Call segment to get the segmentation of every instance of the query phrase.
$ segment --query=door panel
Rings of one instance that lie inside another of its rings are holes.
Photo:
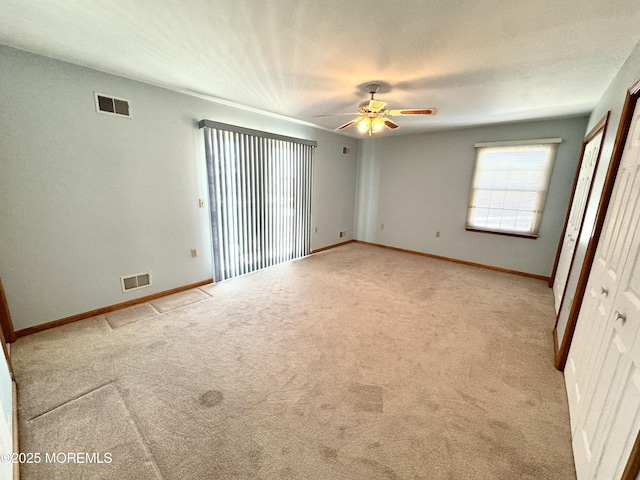
[[[578,417],[577,412],[581,411],[591,373],[594,369],[596,358],[593,352],[598,352],[605,334],[606,320],[606,314],[610,309],[612,298],[600,290],[599,282],[590,281],[587,287],[587,291],[583,303],[583,310],[591,312],[591,322],[578,322],[574,339],[580,339],[580,348],[572,348],[569,355],[567,364],[569,368],[565,369],[565,378],[570,406],[572,411],[570,416],[572,431],[575,435]]]
[[[620,397],[620,401],[616,407],[611,424],[611,428],[607,440],[607,447],[602,453],[600,462],[593,478],[612,479],[620,478],[625,467],[626,461],[631,451],[635,437],[628,433],[640,431],[640,373],[635,362],[628,371],[628,375],[623,381],[625,387]]]
[[[586,410],[585,419],[578,420],[581,430],[574,440],[576,451],[576,465],[580,464],[584,468],[595,468],[594,476],[585,478],[620,478],[613,475],[623,470],[640,426],[640,340],[638,336],[640,328],[640,229],[635,222],[635,233],[620,281],[617,297],[612,307],[605,337],[610,339],[603,362],[596,360],[598,379],[593,384],[592,392],[588,392],[587,396],[592,403]],[[589,462],[579,461],[578,455],[582,451],[587,455],[592,452],[593,459]],[[640,201],[636,198],[636,205],[640,205]]]
[[[14,453],[13,410],[15,406],[13,403],[12,389],[13,385],[9,365],[7,360],[3,353],[0,353],[1,360],[0,361],[0,454],[7,454]],[[13,478],[13,467],[12,462],[0,462],[0,478],[5,479]]]
[[[632,172],[625,168],[621,165],[618,172],[617,188],[614,192],[612,200],[612,204],[616,206],[612,220],[605,223],[601,255],[596,255],[601,264],[605,266],[606,273],[610,281],[614,283],[618,281],[618,277],[623,254],[629,251],[623,247],[627,246],[628,229],[631,222],[633,208],[629,205],[628,200],[631,195],[630,191],[633,187],[633,183]]]
[[[603,137],[603,129],[598,134],[591,138],[585,146],[571,207],[559,258],[553,286],[556,312],[558,314],[565,292],[567,279],[574,259],[575,249],[581,231],[587,203],[591,192],[592,182],[599,158]]]
[[[569,355],[569,367],[565,372],[570,410],[576,471],[579,479],[618,479],[623,471],[640,427],[640,273],[640,144],[632,136],[627,139],[599,246],[593,263]],[[630,131],[638,131],[640,109],[636,109]]]

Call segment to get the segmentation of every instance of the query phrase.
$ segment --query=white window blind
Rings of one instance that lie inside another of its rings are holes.
[[[466,224],[467,229],[522,236],[536,238],[538,234],[557,146],[561,139],[550,139],[515,142],[497,142],[476,144],[476,156]]]
[[[204,120],[198,124],[204,129],[211,212],[214,265],[214,279],[219,281],[310,254],[312,161],[315,142],[265,133],[210,121]]]

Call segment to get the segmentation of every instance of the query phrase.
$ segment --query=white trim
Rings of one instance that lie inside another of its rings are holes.
[[[549,138],[545,139],[520,140],[510,141],[484,142],[477,143],[473,146],[477,148],[482,147],[489,147],[512,146],[524,146],[528,145],[549,144],[558,144],[562,142],[562,138]]]

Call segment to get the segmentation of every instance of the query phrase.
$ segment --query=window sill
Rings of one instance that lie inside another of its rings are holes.
[[[520,238],[533,239],[537,239],[538,235],[510,232],[505,232],[479,229],[470,227],[465,227],[466,231],[498,235],[515,237]]]

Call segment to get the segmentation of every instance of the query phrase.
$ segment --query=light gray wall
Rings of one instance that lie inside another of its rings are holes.
[[[396,137],[384,137],[363,141],[359,160],[356,229],[357,238],[366,241],[549,277],[552,269],[586,125],[587,117],[489,126]],[[528,239],[465,231],[465,224],[469,193],[475,158],[474,144],[480,142],[535,139],[561,136],[563,140],[558,149],[538,239]]]
[[[198,198],[207,198],[203,134],[197,127],[198,120],[207,119],[317,141],[314,165],[313,204],[313,226],[318,228],[312,239],[313,250],[353,238],[358,141],[315,128],[206,101],[139,82],[0,46],[0,232],[0,272],[16,329],[21,329],[195,282],[212,278],[209,209],[198,207]],[[133,118],[128,119],[95,113],[93,91],[130,100]],[[154,286],[122,294],[119,276],[151,271]],[[352,155],[342,156],[342,145],[351,147]],[[197,258],[190,257],[192,247],[200,250]],[[337,237],[340,230],[347,230],[346,238]]]
[[[585,135],[595,126],[606,113],[610,111],[610,117],[599,163],[593,182],[592,193],[585,212],[585,220],[567,282],[565,298],[558,316],[557,330],[559,344],[563,338],[585,256],[587,247],[592,234],[597,210],[610,161],[625,99],[628,88],[640,77],[640,43],[638,43],[597,104],[590,117]]]

